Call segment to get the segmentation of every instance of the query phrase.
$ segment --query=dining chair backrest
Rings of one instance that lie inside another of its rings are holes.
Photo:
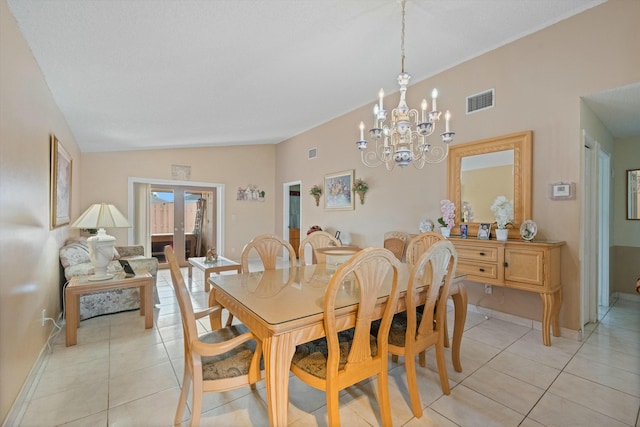
[[[243,249],[241,257],[241,264],[242,272],[249,272],[249,257],[251,252],[255,251],[258,255],[262,263],[264,270],[271,270],[276,269],[277,265],[278,256],[283,255],[288,258],[288,267],[295,268],[297,261],[297,257],[294,249],[290,243],[275,235],[270,234],[258,235],[248,243]]]
[[[384,234],[384,240],[383,247],[390,250],[400,261],[404,260],[407,244],[410,239],[410,235],[408,233],[400,231],[389,231]]]
[[[445,237],[438,233],[434,232],[424,232],[410,239],[406,251],[406,263],[411,266],[417,263],[419,257],[431,247],[435,243],[446,239]]]
[[[324,247],[335,246],[339,247],[342,246],[341,242],[329,233],[324,231],[316,231],[309,234],[300,244],[298,253],[301,267],[307,265],[305,254],[307,245],[309,245],[311,249],[311,264],[324,264],[326,259],[324,255],[316,252],[316,249]]]
[[[407,372],[408,388],[414,415],[418,418],[422,416],[422,407],[417,382],[415,359],[416,354],[420,356],[420,365],[425,367],[425,352],[430,346],[435,346],[437,366],[443,392],[448,395],[450,391],[444,353],[446,327],[447,298],[451,281],[455,273],[457,262],[457,253],[452,243],[447,240],[433,243],[418,259],[411,269],[406,295],[406,312],[400,315],[406,317],[406,321],[394,322],[391,330],[389,350],[393,356],[405,356],[405,368]],[[419,294],[417,290],[426,284],[428,284],[425,305],[418,310],[422,303],[423,299],[418,299]]]
[[[221,305],[210,307],[198,312],[194,312],[190,294],[184,281],[176,256],[171,246],[165,246],[164,251],[169,267],[173,286],[180,310],[183,329],[184,351],[184,371],[179,400],[173,425],[182,425],[187,398],[190,390],[192,398],[190,426],[197,426],[202,412],[203,393],[226,391],[248,385],[255,390],[255,383],[261,379],[260,369],[261,345],[253,334],[243,325],[237,325],[216,329],[199,336],[196,320],[208,316],[214,325],[211,315],[217,317],[216,323],[220,325]]]
[[[378,396],[383,426],[388,426],[392,424],[388,385],[388,334],[399,297],[398,278],[402,265],[389,250],[382,248],[368,248],[359,251],[337,269],[328,283],[324,299],[324,329],[326,338],[298,346],[294,355],[291,367],[292,372],[303,381],[326,392],[329,425],[336,426],[340,424],[338,391],[376,374],[378,381]],[[337,321],[336,301],[342,301],[346,294],[358,299],[356,312],[351,315],[356,327],[348,330]],[[391,281],[388,297],[381,307],[377,307],[379,295],[389,275]],[[372,322],[379,316],[382,311],[378,337],[372,339]]]

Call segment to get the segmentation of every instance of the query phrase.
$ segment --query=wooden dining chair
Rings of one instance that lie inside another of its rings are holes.
[[[174,420],[174,425],[181,425],[190,387],[192,398],[190,426],[198,426],[202,409],[203,394],[207,392],[223,392],[248,385],[255,391],[255,385],[261,378],[260,362],[262,346],[258,339],[243,325],[235,325],[214,330],[199,336],[195,320],[208,316],[217,316],[220,324],[220,311],[222,307],[218,305],[198,312],[194,312],[190,295],[185,284],[178,262],[173,250],[170,246],[165,246],[164,253],[170,269],[173,286],[179,304],[183,329],[184,349],[184,373],[180,396]]]
[[[305,257],[305,250],[308,244],[311,248],[311,264],[324,264],[326,259],[324,255],[315,251],[318,248],[333,246],[339,247],[342,246],[341,242],[329,233],[324,231],[316,231],[311,233],[300,243],[298,252],[301,266],[307,265]]]
[[[391,231],[384,234],[384,238],[383,247],[390,250],[400,261],[403,261],[405,255],[405,251],[407,244],[409,240],[409,234],[405,232],[397,231]]]
[[[407,246],[406,253],[406,263],[413,266],[418,261],[419,257],[435,243],[447,239],[439,233],[433,232],[424,232],[410,239]]]
[[[324,301],[324,328],[326,337],[297,346],[292,360],[291,371],[304,382],[311,386],[326,392],[328,418],[330,427],[340,425],[338,392],[376,374],[378,381],[378,395],[382,424],[390,427],[392,423],[388,386],[388,333],[398,299],[398,271],[400,263],[391,252],[383,248],[368,248],[359,252],[338,268],[327,286]],[[356,298],[358,303],[356,312],[351,314],[356,326],[350,329],[344,330],[344,318],[337,320],[336,301],[339,293],[341,299],[345,299],[345,293]],[[389,272],[392,276],[390,292],[384,307],[377,339],[373,338],[371,334],[372,319],[378,302],[377,296]]]
[[[435,243],[446,240],[446,239],[442,234],[434,232],[424,232],[412,238],[407,245],[406,256],[406,263],[411,266],[416,264],[421,255],[429,249]],[[448,330],[446,326],[446,316],[445,318],[444,339],[445,347],[449,347],[449,341]],[[427,278],[431,277],[431,272],[429,271],[430,265],[428,264],[424,267],[428,270],[423,275],[423,277]],[[397,363],[398,360],[397,355],[393,355],[392,360]]]
[[[284,252],[284,256],[288,257],[289,267],[292,268],[296,267],[297,261],[297,257],[294,249],[291,244],[275,235],[270,234],[258,235],[248,243],[243,249],[241,256],[241,264],[242,272],[249,272],[249,256],[252,251],[257,253],[263,265],[263,270],[271,270],[276,269],[278,256]]]
[[[389,351],[392,355],[403,356],[405,361],[409,394],[413,413],[416,418],[422,417],[422,408],[418,386],[415,359],[418,354],[420,366],[426,367],[426,349],[435,345],[437,367],[443,393],[449,396],[450,392],[444,352],[444,343],[446,324],[447,299],[439,296],[449,294],[450,283],[457,265],[457,254],[451,242],[446,240],[434,243],[428,250],[421,255],[411,269],[406,295],[406,311],[395,315],[389,333]],[[423,286],[426,281],[429,285],[424,308],[420,313],[417,309],[419,302],[417,298],[418,294],[416,289]],[[428,272],[430,277],[426,278],[421,277]]]

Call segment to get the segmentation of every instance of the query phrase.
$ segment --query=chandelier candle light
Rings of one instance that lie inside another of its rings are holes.
[[[391,121],[387,123],[387,113],[383,105],[384,91],[380,88],[379,101],[374,107],[374,127],[369,130],[369,134],[375,141],[375,149],[367,151],[368,141],[364,139],[365,124],[361,121],[359,126],[360,132],[360,139],[356,144],[361,153],[362,162],[369,167],[377,167],[384,163],[388,170],[392,170],[396,163],[401,167],[405,167],[411,163],[418,169],[422,169],[426,163],[440,163],[447,157],[449,149],[449,143],[453,140],[454,132],[450,131],[450,123],[451,115],[448,109],[445,115],[445,132],[441,134],[443,144],[432,147],[426,140],[435,130],[435,124],[440,120],[441,112],[437,111],[436,102],[438,94],[437,88],[432,90],[432,110],[428,111],[428,102],[423,98],[421,105],[421,114],[415,109],[409,109],[406,100],[406,92],[411,76],[404,71],[405,50],[404,46],[405,26],[405,0],[402,0],[401,63],[401,72],[398,76],[398,82],[400,86],[400,100],[398,106],[391,111]]]

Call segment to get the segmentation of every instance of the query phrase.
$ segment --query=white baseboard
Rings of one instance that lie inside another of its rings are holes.
[[[45,367],[49,357],[48,348],[46,344],[45,344],[24,383],[19,393],[2,425],[3,427],[16,426],[20,425],[25,412]]]
[[[636,294],[620,292],[615,292],[614,294],[617,299],[635,302],[640,302],[640,294]]]

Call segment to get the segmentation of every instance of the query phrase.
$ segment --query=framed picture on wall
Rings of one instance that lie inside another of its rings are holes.
[[[69,223],[70,221],[72,170],[72,158],[58,140],[54,134],[51,134],[50,141],[50,209],[51,219],[50,228],[53,229]]]
[[[326,175],[324,181],[325,209],[334,210],[354,210],[354,199],[352,189],[354,178],[354,170],[340,172]]]

